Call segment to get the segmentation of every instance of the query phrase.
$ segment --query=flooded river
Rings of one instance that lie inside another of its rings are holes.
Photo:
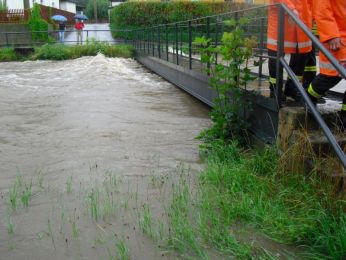
[[[163,189],[162,184],[158,190],[154,184],[177,173],[177,166],[190,168],[189,172],[196,172],[202,167],[199,161],[198,142],[195,138],[201,130],[210,124],[207,108],[171,84],[146,70],[134,60],[128,59],[109,58],[100,55],[62,62],[42,61],[0,64],[0,259],[108,259],[119,256],[121,242],[125,244],[131,257],[137,259],[160,259],[166,254],[141,232],[137,225],[141,214],[140,209],[145,201],[154,200]],[[108,210],[104,207],[106,195],[113,194]],[[94,191],[98,191],[99,208],[93,206]],[[158,205],[163,203],[158,201],[153,207],[153,214],[161,215]],[[109,182],[117,192],[106,193]],[[92,209],[98,209],[99,214],[94,217]]]

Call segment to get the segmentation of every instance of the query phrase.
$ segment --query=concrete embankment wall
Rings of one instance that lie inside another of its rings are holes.
[[[0,24],[0,44],[2,47],[7,45],[11,46],[21,44],[25,45],[26,44],[30,44],[32,41],[31,32],[28,24]],[[12,32],[16,32],[17,33],[12,33]]]
[[[23,46],[32,45],[33,43],[30,28],[28,24],[0,24],[0,47],[10,46],[8,47],[17,46]],[[48,26],[49,36],[55,39],[58,39],[58,33],[56,32],[50,32],[53,30],[53,26],[49,24]]]

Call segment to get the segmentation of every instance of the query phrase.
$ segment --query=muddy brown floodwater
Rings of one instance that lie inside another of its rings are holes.
[[[0,259],[111,259],[129,254],[132,259],[149,259],[172,258],[172,254],[161,248],[145,232],[141,232],[143,209],[149,203],[153,217],[160,218],[165,204],[164,197],[169,197],[170,189],[166,183],[187,168],[192,175],[202,168],[199,160],[197,134],[210,124],[207,108],[191,97],[156,75],[152,74],[132,59],[109,58],[99,55],[95,57],[84,57],[79,59],[59,62],[45,61],[32,61],[20,63],[0,63]]]

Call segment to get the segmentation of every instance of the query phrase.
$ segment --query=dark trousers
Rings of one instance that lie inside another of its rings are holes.
[[[338,76],[329,76],[321,74],[318,74],[312,82],[308,89],[308,93],[310,97],[313,101],[317,101],[317,99],[324,95],[328,90],[332,88],[340,82],[342,78]],[[343,101],[344,106],[346,103],[346,91],[344,94]]]
[[[303,80],[302,82],[304,89],[307,89],[316,76],[317,72],[316,59],[316,53],[315,48],[313,45],[311,52],[307,53],[305,64],[304,72],[303,76]]]
[[[292,70],[299,79],[301,80],[303,76],[306,62],[308,55],[306,54],[302,54],[296,53],[298,54],[291,54],[289,65]],[[274,59],[269,59],[268,68],[269,66],[270,83],[270,87],[272,90],[275,89],[276,85],[276,60]],[[287,91],[286,90],[293,91],[295,90],[294,84],[290,78],[288,78],[285,85],[285,93]],[[268,55],[276,57],[277,53],[278,52],[274,51],[268,49]]]

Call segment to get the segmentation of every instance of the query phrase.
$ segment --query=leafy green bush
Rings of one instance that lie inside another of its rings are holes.
[[[32,7],[30,18],[28,23],[30,28],[32,32],[32,39],[35,41],[42,42],[46,42],[48,39],[48,23],[44,20],[42,18],[40,12],[40,7],[38,4],[34,4],[33,9]]]
[[[108,57],[115,57],[130,58],[134,56],[134,49],[132,45],[111,45],[107,48],[105,48],[103,54]]]
[[[193,2],[189,1],[169,2],[163,2],[145,1],[143,2],[126,2],[112,9],[110,17],[110,26],[112,30],[120,30],[131,29],[169,23],[191,19],[234,10],[242,9],[248,5],[243,4],[226,2],[205,2],[199,1]],[[125,32],[117,32],[112,34],[115,37],[125,37]]]
[[[49,45],[51,44],[45,44],[44,46],[35,49],[35,53],[32,57],[32,59],[37,60],[35,59],[48,60],[63,60],[70,59],[71,55],[70,51],[65,45],[61,44]]]
[[[18,56],[13,48],[0,48],[0,62],[14,61],[18,60],[19,57]]]
[[[246,99],[244,90],[249,82],[255,79],[252,75],[248,66],[248,62],[252,55],[253,48],[257,46],[256,38],[245,38],[242,26],[248,23],[246,18],[241,18],[237,21],[233,19],[225,21],[226,24],[234,29],[230,32],[225,32],[222,37],[220,46],[214,46],[211,44],[212,40],[204,37],[197,37],[194,42],[201,56],[201,62],[207,65],[207,72],[210,76],[209,83],[218,95],[213,99],[214,104],[212,109],[211,116],[213,123],[212,127],[204,131],[199,137],[206,142],[218,139],[223,140],[232,139],[236,139],[245,144],[247,141],[247,134],[248,124],[244,113],[243,115],[244,108],[251,109],[250,105]],[[215,64],[217,57],[222,57],[222,62],[214,66],[210,66],[210,64]]]
[[[108,57],[119,57],[128,58],[133,57],[134,53],[134,48],[130,45],[111,45],[107,43],[104,43],[93,41],[89,42],[88,41],[86,45],[78,45],[70,47],[71,57],[72,58],[78,58],[84,56],[94,56],[98,54],[99,53],[101,53]]]

